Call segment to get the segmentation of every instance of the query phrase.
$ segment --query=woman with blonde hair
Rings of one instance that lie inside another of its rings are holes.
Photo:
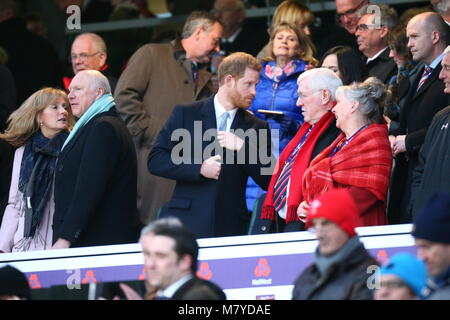
[[[305,5],[296,1],[292,0],[286,0],[281,3],[276,9],[273,16],[271,26],[269,30],[269,34],[273,34],[275,28],[282,23],[286,23],[300,28],[308,38],[312,35],[309,27],[313,22],[315,18],[313,12]],[[258,53],[257,58],[260,61],[270,55],[270,49],[268,44]],[[311,57],[314,53],[315,49],[311,41],[309,41],[308,45],[312,47]]]
[[[15,111],[11,114],[8,120],[8,126],[4,133],[0,133],[0,138],[17,148],[15,155],[8,204],[5,210],[0,230],[0,251],[5,252],[40,250],[51,248],[52,242],[52,222],[54,209],[53,196],[53,177],[56,165],[56,160],[63,144],[68,135],[68,129],[73,125],[73,119],[70,111],[68,98],[64,91],[52,88],[44,88],[34,93]]]

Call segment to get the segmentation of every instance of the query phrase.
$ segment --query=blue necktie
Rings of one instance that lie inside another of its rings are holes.
[[[222,115],[221,119],[220,124],[218,127],[218,131],[226,131],[227,127],[227,121],[230,117],[229,113],[227,112],[226,112]]]

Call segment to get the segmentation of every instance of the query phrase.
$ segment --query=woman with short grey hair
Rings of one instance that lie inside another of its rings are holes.
[[[328,190],[336,188],[348,188],[357,201],[359,216],[358,226],[382,225],[386,223],[385,205],[392,163],[392,155],[388,135],[388,129],[382,117],[382,111],[386,100],[387,94],[384,84],[372,76],[363,82],[341,87],[337,91],[337,103],[332,110],[336,118],[336,126],[344,132],[327,148],[312,161],[309,169],[305,172],[303,180],[303,188],[305,192],[305,201],[301,203],[297,212],[300,219],[304,220],[310,206],[314,199]]]

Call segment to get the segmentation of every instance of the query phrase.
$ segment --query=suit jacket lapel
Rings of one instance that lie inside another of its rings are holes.
[[[414,97],[414,98],[418,96],[428,89],[427,88],[435,81],[438,80],[438,76],[441,70],[441,66],[440,64],[435,68],[434,68],[432,72],[420,88],[416,93]],[[421,79],[423,73],[423,69],[422,68],[422,72],[419,73],[418,81],[420,81],[420,77]],[[414,87],[417,88],[417,86]]]

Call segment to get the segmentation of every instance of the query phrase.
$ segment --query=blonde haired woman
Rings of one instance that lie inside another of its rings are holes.
[[[271,34],[273,34],[275,29],[282,23],[286,23],[291,25],[296,26],[302,30],[307,37],[311,36],[311,32],[309,27],[313,22],[315,18],[313,12],[305,5],[296,1],[292,0],[286,0],[281,3],[276,9],[273,16],[271,26],[269,32]],[[261,61],[270,55],[270,49],[268,44],[257,54],[257,59]],[[311,54],[311,58],[315,50],[311,41],[307,44],[311,46],[312,50]]]
[[[8,204],[5,210],[0,230],[0,251],[7,252],[51,249],[52,241],[52,218],[54,210],[53,197],[53,178],[57,157],[64,142],[68,135],[68,130],[73,121],[67,96],[64,91],[52,88],[43,88],[32,95],[8,118],[8,126],[4,133],[0,134],[0,138],[17,148],[15,155]]]

